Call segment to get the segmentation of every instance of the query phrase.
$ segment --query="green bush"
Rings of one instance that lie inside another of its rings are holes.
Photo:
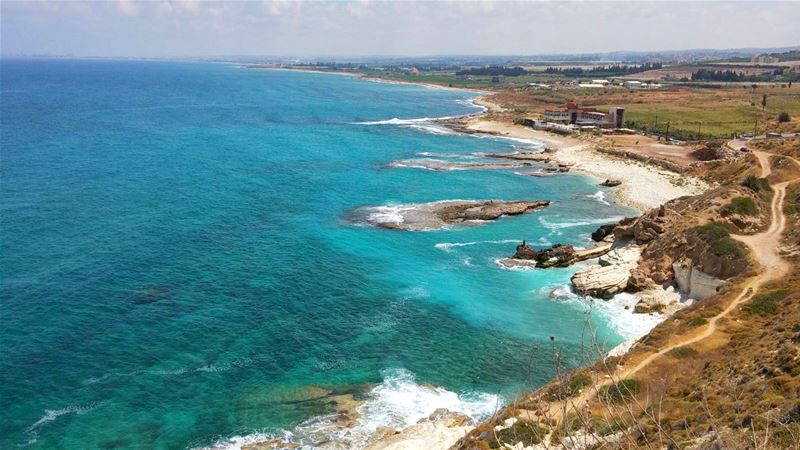
[[[638,380],[629,379],[625,380],[622,380],[612,385],[603,387],[599,393],[600,399],[607,403],[614,404],[623,403],[632,400],[640,391],[640,386],[641,384]]]
[[[612,420],[599,417],[593,417],[593,424],[595,433],[604,437],[617,433],[619,431],[628,429],[630,426],[625,419]]]
[[[701,226],[694,227],[689,230],[694,232],[702,239],[709,244],[716,255],[721,257],[740,258],[745,257],[746,253],[741,244],[730,237],[730,233],[727,225],[717,222],[711,222]]]
[[[584,372],[579,372],[570,377],[570,379],[565,383],[558,382],[549,387],[546,392],[547,400],[554,401],[561,400],[578,394],[582,388],[592,383],[592,380],[590,375]]]
[[[751,316],[755,315],[764,316],[773,315],[777,312],[778,308],[777,302],[781,301],[787,296],[789,291],[786,289],[781,289],[768,292],[760,295],[747,302],[742,308],[746,315]]]
[[[725,238],[731,236],[728,228],[725,224],[718,222],[713,222],[713,221],[703,225],[692,228],[692,230],[699,234],[702,237],[707,240],[713,240]]]
[[[700,316],[695,315],[686,320],[686,324],[693,328],[707,324],[708,322],[706,319]]]
[[[778,116],[778,122],[783,123],[791,121],[791,118],[788,112],[781,112]]]
[[[489,443],[492,449],[504,448],[502,444],[512,444],[521,443],[525,446],[529,446],[536,445],[542,442],[548,431],[533,422],[523,420],[517,420],[512,426],[497,432],[496,437]]]
[[[670,356],[677,359],[681,359],[693,356],[698,353],[696,349],[686,346],[681,346],[683,347],[678,347],[671,350],[667,353]]]
[[[741,196],[732,199],[731,202],[724,206],[721,211],[724,215],[735,214],[739,214],[743,215],[754,216],[758,214],[758,209],[754,201],[751,197]]]
[[[759,194],[764,193],[771,192],[772,190],[768,180],[765,178],[760,178],[753,175],[748,175],[742,183],[742,185],[750,189],[754,192]]]

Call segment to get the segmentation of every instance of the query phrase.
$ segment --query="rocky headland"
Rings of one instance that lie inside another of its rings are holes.
[[[547,200],[531,201],[501,201],[497,200],[469,201],[454,200],[420,204],[410,204],[394,206],[373,206],[357,208],[348,218],[352,221],[358,223],[365,223],[375,226],[388,229],[412,231],[419,231],[440,229],[459,224],[474,224],[495,220],[501,217],[525,214],[547,206],[551,203]]]

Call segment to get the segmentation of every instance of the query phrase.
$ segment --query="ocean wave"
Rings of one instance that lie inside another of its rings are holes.
[[[445,117],[433,118],[427,117],[407,119],[395,118],[388,119],[384,120],[356,122],[355,124],[360,125],[416,125],[422,123],[428,122],[432,122],[438,120],[445,120],[452,119],[459,116],[443,116]]]
[[[456,100],[456,103],[463,105],[473,106],[481,109],[481,111],[473,113],[469,115],[475,115],[482,114],[488,111],[488,107],[476,103],[476,101],[480,96],[475,97],[468,99],[462,99]]]
[[[518,243],[521,241],[518,239],[507,239],[503,240],[497,240],[475,241],[471,242],[451,243],[446,242],[442,243],[438,243],[433,246],[436,248],[448,252],[450,252],[452,248],[457,247],[461,247],[472,246],[482,244],[501,244],[514,243]]]
[[[634,308],[639,299],[634,295],[626,293],[620,293],[607,300],[600,300],[590,297],[577,294],[570,283],[562,285],[542,287],[541,293],[553,299],[572,303],[583,308],[585,312],[591,312],[599,316],[618,335],[626,341],[635,341],[649,333],[654,327],[667,318],[665,314],[642,314],[634,312]]]
[[[588,198],[596,201],[607,206],[610,206],[610,203],[605,199],[605,195],[603,191],[598,191],[595,193],[587,196]]]
[[[281,430],[273,433],[259,432],[244,436],[235,436],[222,440],[206,449],[213,450],[240,450],[243,446],[276,439],[297,445],[304,450],[316,449],[320,443],[334,441],[343,448],[360,449],[367,447],[378,430],[386,428],[401,430],[431,415],[436,409],[443,408],[466,415],[477,422],[486,419],[496,412],[501,405],[501,399],[496,395],[485,393],[471,393],[459,394],[440,387],[418,384],[413,374],[405,369],[392,369],[384,372],[384,381],[370,391],[365,402],[355,409],[359,417],[349,426],[343,428],[336,414],[315,417],[302,423],[292,430]]]
[[[475,159],[479,157],[475,155],[477,154],[467,155],[455,153],[447,153],[425,152],[418,152],[417,155],[432,158],[443,158],[466,159]]]
[[[545,144],[542,142],[532,139],[514,137],[491,134],[484,134],[477,133],[469,135],[482,139],[499,139],[513,142],[517,144],[521,144],[520,146],[514,145],[515,148],[527,151],[536,150],[544,150]]]
[[[64,415],[71,414],[84,414],[93,409],[98,405],[95,403],[91,403],[87,405],[72,405],[64,408],[51,410],[49,409],[44,411],[44,415],[27,429],[28,432],[34,432],[42,426]]]
[[[412,124],[407,127],[427,132],[436,135],[454,135],[458,134],[458,133],[446,127],[429,124]]]
[[[552,232],[549,234],[560,233],[560,229],[594,225],[603,225],[618,222],[626,217],[624,216],[614,216],[606,218],[573,221],[555,222],[550,222],[545,216],[539,216],[538,221],[545,227]]]

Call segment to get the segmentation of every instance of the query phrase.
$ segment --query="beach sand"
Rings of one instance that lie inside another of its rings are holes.
[[[572,170],[582,172],[598,179],[598,183],[608,179],[621,180],[622,184],[614,189],[615,200],[640,211],[644,211],[657,207],[670,200],[683,196],[700,194],[710,187],[701,180],[672,172],[636,161],[615,157],[595,151],[593,143],[567,136],[563,136],[481,116],[464,119],[462,124],[465,129],[473,132],[524,139],[530,139],[542,142],[556,150],[552,158],[562,163],[571,165]],[[498,111],[501,107],[485,100],[480,103],[476,100],[476,104]]]

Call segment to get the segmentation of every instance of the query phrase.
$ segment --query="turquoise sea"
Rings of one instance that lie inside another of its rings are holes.
[[[0,298],[2,315],[0,373],[0,448],[67,449],[173,449],[239,445],[230,437],[281,435],[315,446],[307,432],[333,411],[333,401],[323,393],[352,394],[365,402],[359,434],[380,425],[399,426],[444,405],[481,418],[520,392],[550,379],[556,351],[567,367],[586,363],[587,322],[608,347],[622,342],[629,331],[611,306],[586,316],[586,303],[565,288],[575,268],[519,271],[502,269],[495,261],[514,252],[515,242],[590,244],[588,234],[598,226],[634,212],[614,203],[596,180],[574,173],[544,178],[518,175],[515,170],[430,170],[388,167],[393,160],[424,157],[460,160],[477,152],[509,152],[540,147],[535,143],[455,134],[421,119],[477,113],[473,93],[368,81],[344,76],[249,69],[220,64],[163,62],[4,59],[0,64]],[[391,231],[348,221],[348,214],[360,206],[399,205],[450,199],[552,200],[547,209],[482,225],[423,232]]]

